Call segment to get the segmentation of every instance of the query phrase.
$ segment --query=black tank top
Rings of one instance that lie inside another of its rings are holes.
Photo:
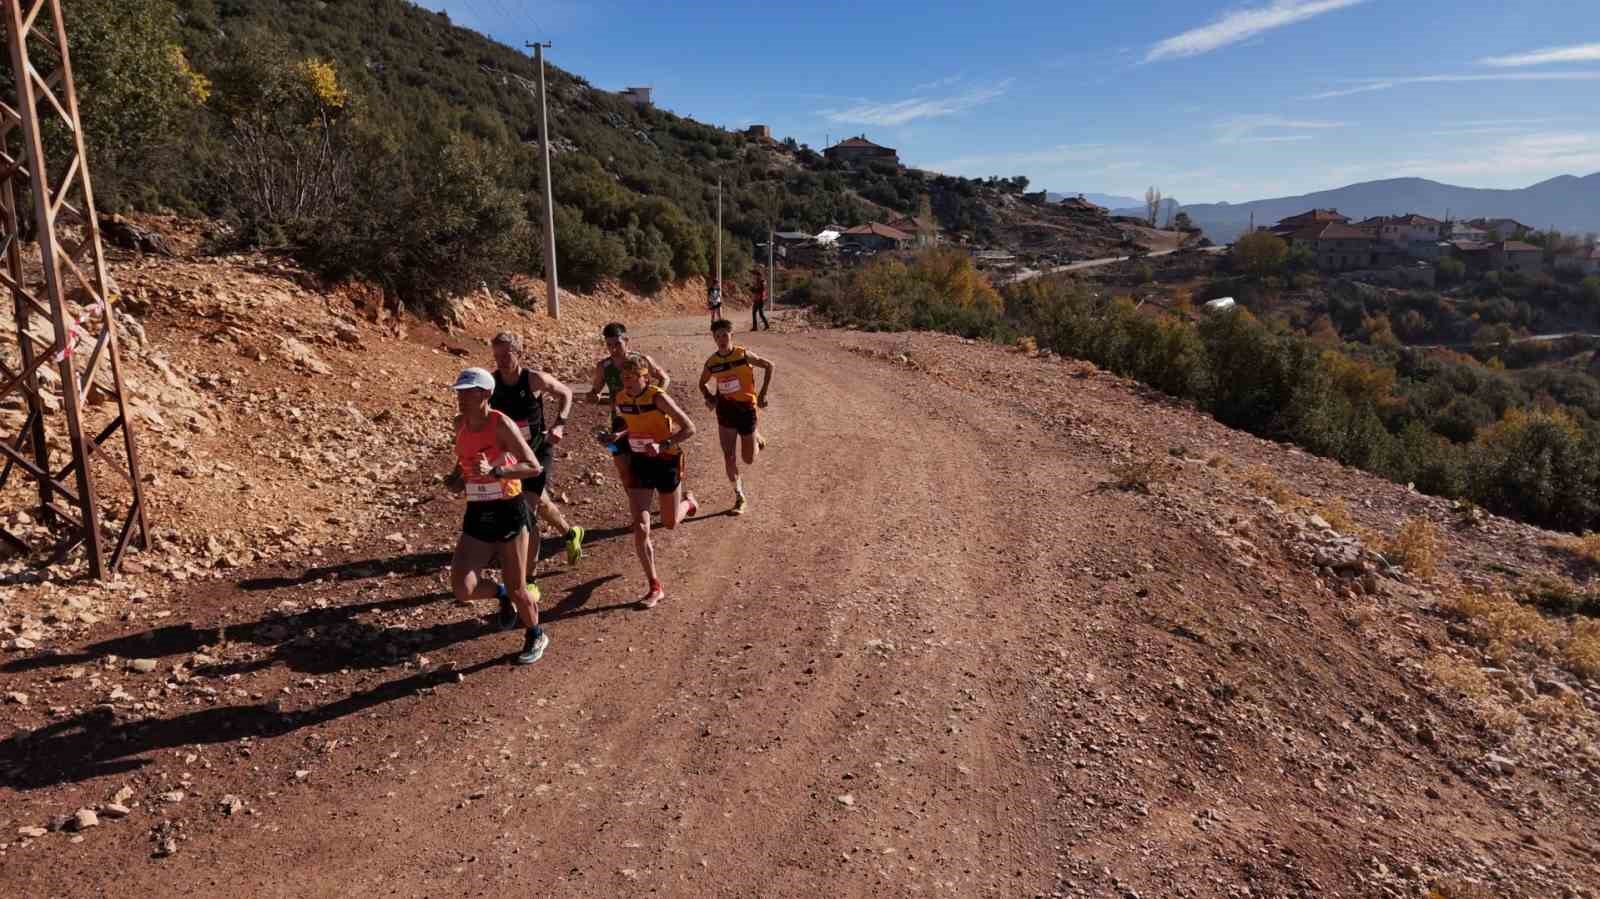
[[[544,405],[542,393],[533,389],[530,369],[524,367],[518,380],[510,384],[503,382],[499,373],[495,371],[495,386],[490,403],[492,409],[504,413],[521,427],[525,425],[527,429],[524,435],[531,448],[537,448],[543,443],[545,431]]]

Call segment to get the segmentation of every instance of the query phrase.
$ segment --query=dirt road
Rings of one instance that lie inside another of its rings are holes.
[[[0,873],[11,895],[503,896],[1234,895],[1370,895],[1367,868],[1461,845],[1477,798],[1458,780],[1429,833],[1413,834],[1425,762],[1388,732],[1341,730],[1309,697],[1339,692],[1345,707],[1414,701],[1402,675],[1374,660],[1307,649],[1349,638],[1336,614],[1297,595],[1298,582],[1243,573],[1150,497],[1104,489],[1105,459],[1032,415],[861,350],[892,345],[823,331],[735,336],[779,365],[765,428],[772,445],[750,478],[751,512],[732,518],[710,413],[684,402],[705,429],[689,449],[689,479],[703,514],[657,539],[669,600],[647,612],[627,604],[643,590],[608,461],[580,437],[560,465],[572,517],[597,529],[588,558],[541,579],[552,646],[535,667],[509,665],[520,637],[484,628],[490,603],[463,609],[442,593],[437,576],[460,518],[453,498],[426,501],[395,541],[376,534],[360,551],[199,590],[171,627],[107,634],[80,655],[14,661],[0,669],[0,692],[29,683],[127,683],[102,657],[154,657],[178,679],[127,684],[159,714],[92,710],[0,743],[9,828],[103,802],[128,784],[133,814],[85,832],[81,844],[55,833],[0,855]],[[634,343],[668,365],[685,400],[710,344],[699,319],[641,328]],[[1333,753],[1357,758],[1376,783],[1363,798],[1325,794]],[[1017,391],[1072,393],[1043,369],[1016,380]],[[602,486],[566,488],[584,470],[605,472]],[[573,434],[591,431],[601,412],[582,406]],[[171,837],[176,855],[151,857]]]

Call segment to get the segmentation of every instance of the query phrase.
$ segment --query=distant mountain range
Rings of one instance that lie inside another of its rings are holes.
[[[1535,228],[1581,233],[1600,231],[1600,172],[1584,177],[1560,176],[1520,189],[1484,189],[1455,186],[1419,178],[1403,178],[1366,182],[1309,194],[1239,203],[1196,204],[1181,207],[1212,241],[1229,242],[1247,230],[1253,217],[1256,226],[1271,225],[1283,218],[1315,208],[1333,208],[1355,220],[1381,215],[1416,213],[1442,219],[1448,216],[1458,220],[1485,217],[1508,217]]]

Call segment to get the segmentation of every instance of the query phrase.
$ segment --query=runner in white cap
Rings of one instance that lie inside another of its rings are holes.
[[[453,595],[460,601],[498,597],[501,601],[501,624],[508,627],[519,620],[526,629],[524,648],[515,659],[520,665],[538,662],[550,640],[538,623],[538,590],[526,582],[530,517],[521,495],[523,478],[537,477],[543,469],[512,419],[489,408],[496,378],[484,368],[463,369],[453,385],[458,401],[454,444],[458,467],[446,482],[466,492],[467,506],[460,537],[450,566]],[[503,584],[480,580],[477,573],[497,552],[501,558]]]

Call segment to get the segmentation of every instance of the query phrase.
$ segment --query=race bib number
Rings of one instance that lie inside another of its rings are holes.
[[[475,501],[496,500],[506,498],[504,487],[500,481],[478,482],[468,481],[465,486],[466,495],[469,502]]]
[[[741,392],[741,383],[737,376],[732,377],[718,378],[718,389],[720,394],[725,395],[735,394]]]
[[[636,437],[630,436],[628,441],[633,452],[643,454],[649,454],[656,446],[655,442],[648,437]]]

